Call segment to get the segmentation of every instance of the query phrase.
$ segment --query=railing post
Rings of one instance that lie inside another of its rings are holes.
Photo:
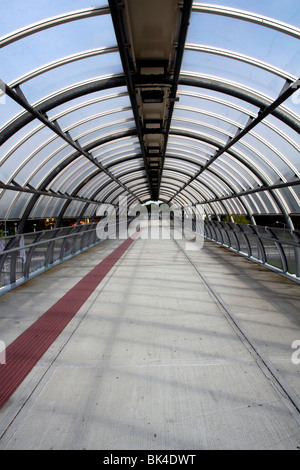
[[[58,237],[59,233],[61,233],[61,229],[56,229],[53,237],[52,238],[49,242],[49,244],[45,255],[44,266],[47,267],[53,264],[53,253],[56,237]]]
[[[266,264],[267,260],[267,258],[265,248],[260,238],[259,232],[257,230],[256,226],[251,226],[253,233],[256,238],[258,250],[260,252],[262,264]]]
[[[64,259],[64,253],[66,244],[68,239],[67,236],[63,239],[62,245],[60,250],[60,254],[59,259],[62,260]],[[71,232],[67,235],[71,235],[73,231],[74,231],[76,227],[74,226],[69,227],[70,230],[68,231]]]
[[[26,256],[26,259],[24,269],[24,277],[27,278],[29,277],[30,266],[32,257],[34,253],[36,247],[35,246],[31,246],[33,247],[30,247],[28,252]],[[43,236],[45,232],[46,231],[42,231],[37,233],[33,242],[34,243],[36,243],[40,241]]]
[[[248,256],[251,257],[252,255],[251,245],[247,236],[247,234],[242,224],[237,224],[241,232],[241,234],[245,241],[247,248],[248,252]]]
[[[82,237],[80,245],[80,251],[83,251],[85,244],[86,239],[88,239],[89,235],[89,233],[85,233],[89,231],[89,225],[84,225],[84,229],[82,229],[80,233],[82,233]],[[88,243],[85,245],[88,246]]]
[[[235,223],[228,223],[227,221],[226,226],[229,227],[231,233],[232,233],[236,243],[236,249],[232,246],[231,248],[239,253],[241,251],[240,248],[240,244],[235,228],[231,225]]]
[[[300,246],[296,246],[294,247],[295,257],[295,262],[296,264],[295,269],[295,273],[298,278],[300,278]],[[300,234],[295,231],[291,231],[291,233],[296,242],[300,244]]]
[[[18,251],[16,251],[10,254],[10,284],[14,284],[16,281],[16,271],[17,259]],[[19,235],[16,235],[14,245],[9,248],[15,247],[19,241]]]
[[[269,227],[265,227],[266,232],[271,235],[271,236],[274,240],[274,242],[278,251],[281,260],[282,266],[282,270],[285,274],[288,270],[288,265],[286,256],[284,250],[282,246],[282,242],[278,238],[273,230]]]

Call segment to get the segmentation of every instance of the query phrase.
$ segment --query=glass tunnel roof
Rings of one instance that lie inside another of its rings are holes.
[[[94,217],[100,203],[117,204],[119,196],[127,196],[129,203],[159,200],[181,207],[201,204],[207,216],[244,215],[254,224],[256,215],[280,215],[289,227],[293,228],[292,215],[299,214],[300,86],[300,5],[298,0],[268,0],[264,1],[224,0],[202,2],[167,0],[108,0],[94,6],[88,0],[1,0],[0,26],[0,220],[17,220],[21,231],[28,219],[56,217],[58,226],[64,218]]]

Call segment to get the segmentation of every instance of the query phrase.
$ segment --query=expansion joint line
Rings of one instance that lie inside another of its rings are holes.
[[[273,364],[244,328],[225,302],[203,275],[196,266],[186,252],[180,245],[176,239],[172,236],[174,241],[190,263],[199,276],[201,280],[207,288],[223,312],[225,317],[234,329],[243,342],[254,356],[258,365],[262,371],[271,382],[274,387],[282,397],[285,404],[299,425],[300,425],[300,400],[298,396],[286,382],[278,372]]]

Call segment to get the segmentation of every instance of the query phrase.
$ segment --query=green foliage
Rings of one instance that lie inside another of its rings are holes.
[[[250,220],[244,215],[232,215],[232,218],[235,223],[246,224],[250,224]],[[222,219],[223,222],[230,222],[232,221],[230,217],[231,216],[223,216]]]

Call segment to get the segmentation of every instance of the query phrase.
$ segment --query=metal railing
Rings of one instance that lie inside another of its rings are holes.
[[[78,225],[5,237],[0,238],[0,295],[5,293],[15,287],[70,258],[77,255],[90,248],[102,242],[97,233],[97,223],[92,224]],[[128,227],[117,227],[120,231]]]
[[[214,221],[205,221],[204,226],[204,236],[205,238],[223,246],[228,249],[268,268],[296,282],[300,283],[300,232],[296,230],[291,230],[283,228],[278,228],[263,226]],[[197,233],[197,223],[194,228]]]
[[[92,224],[78,225],[0,238],[0,295],[21,284],[52,267],[102,242],[97,235],[97,223]],[[204,225],[197,220],[193,220],[193,231],[202,235],[204,230],[204,238],[214,242],[226,248],[268,268],[300,284],[300,232],[295,230],[215,221],[205,221]],[[128,227],[118,227],[120,231]]]

